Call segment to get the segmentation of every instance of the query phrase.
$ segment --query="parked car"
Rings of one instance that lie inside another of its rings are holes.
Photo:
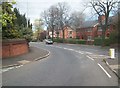
[[[45,42],[47,44],[53,44],[53,41],[50,39],[46,39]]]

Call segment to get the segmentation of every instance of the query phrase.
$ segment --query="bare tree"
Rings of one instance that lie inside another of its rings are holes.
[[[64,27],[68,22],[69,16],[68,15],[69,7],[67,3],[63,2],[57,4],[58,12],[58,19],[59,23],[58,23],[60,26],[61,31],[62,29],[63,37],[63,41],[64,39]]]
[[[52,6],[46,11],[44,11],[42,15],[44,16],[42,16],[46,25],[50,30],[51,28],[52,33],[52,37],[53,39],[54,31],[55,29],[58,33],[58,30],[62,30],[63,36],[63,40],[64,38],[64,29],[63,29],[66,24],[68,24],[68,20],[69,18],[68,13],[69,9],[67,8],[69,8],[67,4],[68,3],[62,2],[61,3],[57,3],[57,4]]]
[[[52,6],[48,9],[48,10],[43,12],[42,15],[42,16],[44,20],[44,22],[48,29],[52,31],[52,40],[53,38],[54,32],[56,24],[56,22],[58,15],[58,10],[56,6],[54,5]]]
[[[74,11],[73,13],[72,11],[70,18],[69,19],[69,23],[71,26],[71,27],[75,29],[80,27],[85,20],[85,18],[84,20],[85,16],[82,12],[78,12]]]
[[[102,29],[102,46],[104,46],[105,34],[105,32],[108,27],[108,19],[111,11],[115,8],[116,8],[117,0],[91,0],[90,5],[91,3],[92,8],[93,8],[100,18],[100,25]],[[101,18],[102,14],[103,15],[105,16],[105,20],[103,22]]]

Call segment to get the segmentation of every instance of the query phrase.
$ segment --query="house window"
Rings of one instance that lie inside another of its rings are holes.
[[[70,31],[69,34],[72,34],[72,31]]]
[[[89,28],[88,27],[87,32],[91,32],[92,30],[93,29]]]
[[[92,36],[88,36],[87,39],[88,40],[92,40]]]
[[[98,27],[98,31],[102,31],[102,28],[100,27]]]

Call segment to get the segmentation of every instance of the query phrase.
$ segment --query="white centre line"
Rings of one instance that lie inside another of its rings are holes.
[[[94,61],[94,59],[88,56],[87,55],[88,58]]]
[[[105,69],[98,63],[98,65],[106,74],[110,79],[111,77]]]

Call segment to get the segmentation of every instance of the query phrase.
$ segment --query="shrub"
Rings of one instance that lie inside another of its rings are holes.
[[[102,45],[102,38],[97,37],[97,38],[94,39],[94,45]],[[104,44],[105,46],[109,46],[110,44],[110,40],[111,39],[107,38],[104,40]]]
[[[86,44],[86,40],[82,40],[76,39],[76,43],[79,44]]]
[[[62,38],[57,38],[53,39],[54,42],[63,43],[64,40],[64,44],[65,43],[76,44],[86,44],[86,40],[74,39],[65,39],[63,40]]]
[[[53,42],[63,43],[63,39],[61,38],[55,38],[54,37]]]
[[[74,44],[76,44],[76,39],[67,39],[67,41],[66,39],[67,43]]]
[[[118,42],[119,38],[118,40],[119,36],[118,33],[114,31],[110,34],[110,35],[109,39],[111,44],[119,43]]]
[[[98,37],[94,39],[94,45],[101,45],[102,43],[102,39]]]

